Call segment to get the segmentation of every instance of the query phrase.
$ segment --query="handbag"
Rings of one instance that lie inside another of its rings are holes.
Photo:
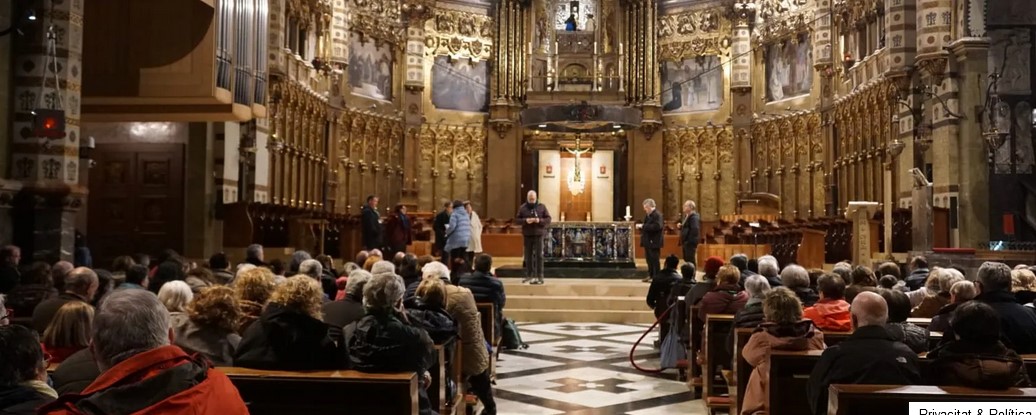
[[[660,367],[663,369],[678,368],[678,362],[687,358],[685,347],[679,341],[679,329],[680,331],[679,319],[675,318],[669,318],[670,329],[667,335],[662,341],[660,353]]]
[[[529,345],[523,342],[516,324],[513,319],[506,319],[503,326],[503,330],[501,342],[501,347],[505,349],[518,350],[527,349]]]

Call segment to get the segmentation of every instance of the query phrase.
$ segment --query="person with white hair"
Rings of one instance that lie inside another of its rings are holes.
[[[996,311],[1003,329],[1001,334],[1005,339],[1006,346],[1013,349],[1019,354],[1025,354],[1036,353],[1036,311],[1032,308],[1026,307],[1018,303],[1014,295],[1011,291],[1011,269],[1005,264],[997,262],[985,262],[980,266],[975,284],[980,293],[974,300],[986,303]]]
[[[864,291],[856,296],[851,306],[851,313],[853,332],[848,338],[826,349],[816,364],[808,381],[807,394],[814,415],[828,414],[828,389],[831,384],[866,384],[911,385],[921,382],[918,355],[903,343],[895,340],[885,327],[889,314],[887,303],[883,297],[874,292]]]
[[[764,317],[763,312],[762,301],[766,294],[772,288],[764,277],[757,275],[751,275],[745,281],[745,290],[749,296],[744,308],[736,313],[734,321],[735,327],[746,327],[753,328],[763,321]]]
[[[90,349],[102,374],[80,394],[66,395],[60,400],[39,409],[39,414],[80,414],[84,407],[94,408],[96,413],[178,413],[189,407],[193,413],[213,414],[218,413],[233,414],[248,413],[247,409],[236,388],[222,372],[211,367],[207,360],[193,358],[172,343],[173,335],[168,311],[154,294],[145,290],[120,290],[112,293],[101,305],[94,319]]]
[[[187,307],[193,299],[194,295],[189,285],[182,281],[170,281],[162,286],[158,294],[158,298],[170,314],[173,327],[183,324],[187,318]]]
[[[648,270],[648,277],[642,281],[649,282],[660,272],[660,251],[664,244],[664,239],[663,235],[664,227],[664,221],[661,213],[656,209],[656,202],[652,199],[648,198],[643,201],[642,206],[646,214],[643,224],[641,226],[641,232],[640,245],[644,249]]]
[[[330,335],[335,342],[341,342],[343,338],[343,331],[344,327],[363,318],[366,313],[363,304],[363,290],[367,283],[372,277],[371,273],[361,269],[356,269],[348,275],[344,298],[325,304],[322,309],[325,323],[331,326]]]
[[[772,289],[783,285],[780,275],[780,269],[779,264],[776,258],[770,255],[766,255],[758,258],[758,268],[759,274],[766,278]]]
[[[781,271],[780,275],[780,279],[784,286],[788,288],[794,292],[804,307],[809,307],[814,305],[819,299],[817,292],[810,287],[810,281],[808,271],[803,267],[796,264],[790,264]]]
[[[319,282],[323,273],[323,266],[318,260],[314,259],[306,259],[301,262],[298,269],[298,275],[305,275]]]
[[[344,342],[348,351],[349,366],[358,371],[374,373],[391,373],[408,372],[417,373],[421,378],[421,384],[418,388],[420,413],[430,413],[430,403],[426,388],[430,385],[431,377],[428,371],[435,363],[434,344],[428,334],[423,330],[411,324],[404,309],[403,302],[404,289],[402,278],[396,275],[385,273],[371,276],[363,288],[363,303],[366,309],[366,316],[344,327]]]
[[[551,222],[551,217],[549,212],[543,204],[539,203],[536,191],[530,190],[527,194],[526,202],[519,207],[515,222],[521,225],[523,238],[525,277],[522,283],[543,284],[543,241],[547,228]]]

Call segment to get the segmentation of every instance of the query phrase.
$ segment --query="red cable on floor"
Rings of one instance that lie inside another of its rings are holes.
[[[647,335],[651,333],[658,324],[665,319],[665,318],[671,309],[681,302],[676,302],[668,308],[658,317],[654,323],[634,344],[630,351],[629,356],[630,362],[635,369],[647,373],[655,374],[663,372],[665,368],[652,369],[648,369],[638,366],[634,359],[634,355],[636,348]],[[674,335],[676,333],[670,333],[670,335]]]

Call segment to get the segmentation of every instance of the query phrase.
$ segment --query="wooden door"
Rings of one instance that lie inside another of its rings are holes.
[[[107,266],[115,256],[135,253],[145,253],[154,255],[165,249],[172,249],[183,252],[183,211],[184,149],[182,144],[99,144],[93,154],[97,164],[90,172],[90,188],[88,210],[88,234],[94,259],[98,266]]]
[[[588,155],[584,155],[579,158],[579,163],[582,180],[585,184],[582,192],[577,195],[573,194],[569,185],[569,178],[575,166],[576,159],[571,153],[563,152],[561,156],[561,187],[560,204],[559,208],[565,215],[566,221],[585,221],[589,213],[592,212],[592,160]],[[602,220],[610,220],[610,218],[606,218]]]

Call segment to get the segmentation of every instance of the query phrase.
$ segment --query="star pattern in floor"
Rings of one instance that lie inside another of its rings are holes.
[[[527,323],[518,325],[523,339],[529,345],[529,349],[504,351],[498,360],[495,393],[499,415],[549,415],[560,414],[583,415],[617,415],[706,414],[705,410],[700,400],[691,400],[691,395],[684,383],[677,381],[676,370],[669,370],[660,374],[650,374],[638,371],[628,362],[629,350],[648,326],[599,323],[553,323],[547,324]],[[648,335],[634,353],[639,366],[651,368],[658,367],[659,352],[650,345],[658,332]]]

